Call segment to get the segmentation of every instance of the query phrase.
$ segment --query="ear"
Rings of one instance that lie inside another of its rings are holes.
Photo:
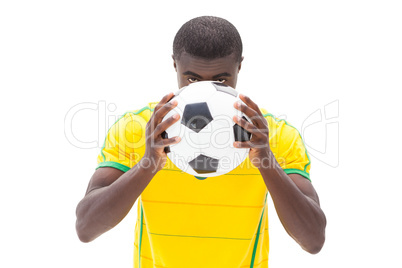
[[[242,56],[242,57],[239,64],[238,68],[238,72],[240,72],[242,63],[244,59],[244,56]]]
[[[176,61],[173,54],[172,53],[173,65],[176,72],[177,72]]]

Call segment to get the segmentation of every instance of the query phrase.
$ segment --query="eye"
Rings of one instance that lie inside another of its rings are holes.
[[[226,82],[226,79],[218,79],[215,81],[222,83]]]
[[[188,78],[188,81],[191,83],[198,82],[198,79],[196,78]]]

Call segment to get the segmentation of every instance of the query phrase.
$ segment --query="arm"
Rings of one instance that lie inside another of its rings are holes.
[[[78,204],[76,212],[77,217],[76,226],[77,234],[82,242],[90,242],[100,235],[116,226],[128,213],[138,197],[150,182],[155,174],[149,169],[143,168],[140,162],[125,173],[117,169],[106,167],[100,168],[96,170],[91,179],[85,196]]]
[[[177,105],[177,101],[167,102],[173,96],[172,92],[163,98],[155,108],[154,112],[146,126],[146,150],[144,156],[135,166],[125,173],[119,170],[109,167],[105,167],[97,169],[91,179],[85,196],[79,203],[76,210],[77,219],[76,224],[76,230],[79,237],[82,242],[89,242],[115,226],[126,216],[137,199],[158,171],[163,168],[166,162],[166,154],[163,147],[176,143],[180,141],[178,137],[172,137],[164,140],[161,136],[162,132],[178,120],[179,116],[173,116],[162,122],[163,117],[172,109]]]
[[[260,167],[259,169],[272,198],[274,204],[279,218],[286,231],[305,251],[314,254],[318,253],[321,249],[325,240],[325,234],[326,218],[319,204],[318,196],[310,181],[298,174],[286,174],[279,165],[274,157],[271,153],[268,157],[272,159],[273,167]]]
[[[234,146],[241,148],[250,148],[249,157],[254,166],[258,168],[270,193],[280,220],[285,229],[292,238],[305,250],[313,254],[318,253],[321,249],[325,240],[326,217],[320,207],[317,193],[311,183],[305,178],[297,174],[293,174],[287,175],[282,169],[276,160],[269,146],[269,134],[267,122],[263,116],[258,106],[247,97],[240,95],[245,104],[240,104],[236,103],[235,107],[244,113],[253,121],[250,123],[243,119],[237,117],[233,118],[235,122],[253,134],[252,139],[248,142],[235,142]]]

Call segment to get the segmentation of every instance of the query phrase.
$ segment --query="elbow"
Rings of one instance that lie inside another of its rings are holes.
[[[315,234],[314,239],[310,241],[309,245],[305,247],[303,247],[303,249],[311,254],[316,254],[320,252],[324,245],[325,241],[325,233],[326,221],[324,221],[321,230]]]
[[[302,249],[307,252],[314,255],[315,254],[319,253],[323,247],[323,246],[325,242],[325,234],[323,233],[321,234],[314,237],[315,238],[309,237],[311,238],[303,242],[299,241],[298,242]]]
[[[80,224],[78,219],[77,218],[76,227],[76,232],[78,237],[80,241],[84,243],[88,243],[94,240],[94,239],[90,237],[90,235],[86,232],[85,231],[83,227],[82,229],[82,224]]]
[[[94,240],[95,236],[94,238],[89,231],[91,229],[89,225],[88,218],[89,217],[85,217],[85,214],[82,208],[81,202],[77,205],[76,212],[76,223],[75,225],[76,233],[80,241],[84,243],[88,243]]]
[[[325,238],[323,238],[323,239],[314,243],[308,247],[304,248],[304,250],[311,254],[318,254],[321,250],[323,247],[325,240]]]
[[[75,226],[76,230],[76,233],[80,241],[84,243],[88,243],[94,240],[109,229],[111,229],[104,226],[100,226],[95,224],[93,220],[87,218],[89,217],[83,217],[82,215],[77,214],[77,218]]]
[[[318,236],[313,240],[314,239],[310,240],[307,244],[307,240],[304,244],[299,243],[303,250],[313,255],[319,253],[323,247],[323,246],[325,242],[325,235],[323,234],[319,236]]]
[[[91,240],[86,236],[85,236],[78,234],[79,240],[84,243],[88,243],[92,241],[93,240]]]
[[[299,243],[305,251],[306,251],[311,254],[315,254],[319,253],[322,249],[324,245],[325,241],[325,231],[327,223],[325,215],[323,215],[322,219],[311,232],[307,239],[304,240],[305,243]]]
[[[92,241],[94,239],[90,239],[89,236],[86,235],[81,233],[77,232],[78,237],[80,241],[84,243],[88,243]]]
[[[80,213],[79,212],[78,208],[77,211],[77,217],[75,226],[76,232],[77,235],[80,241],[84,243],[88,243],[92,241],[96,238],[96,236],[94,236],[93,230],[92,232],[90,231],[94,229],[88,221],[87,217],[82,217],[84,216]]]
[[[76,232],[78,237],[80,241],[84,243],[88,243],[94,240],[107,230],[99,230],[99,227],[94,226],[93,222],[88,220],[84,218],[77,217],[76,224]]]

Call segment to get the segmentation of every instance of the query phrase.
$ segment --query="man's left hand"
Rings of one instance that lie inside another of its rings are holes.
[[[269,134],[268,125],[267,121],[262,114],[257,104],[248,97],[241,94],[239,96],[244,103],[242,103],[239,101],[234,104],[235,108],[242,112],[250,118],[251,122],[237,116],[232,117],[235,123],[236,123],[252,134],[250,141],[238,142],[234,142],[234,146],[237,148],[250,148],[249,154],[249,158],[252,164],[258,168],[265,166],[270,159],[272,154],[270,149],[269,142]]]

